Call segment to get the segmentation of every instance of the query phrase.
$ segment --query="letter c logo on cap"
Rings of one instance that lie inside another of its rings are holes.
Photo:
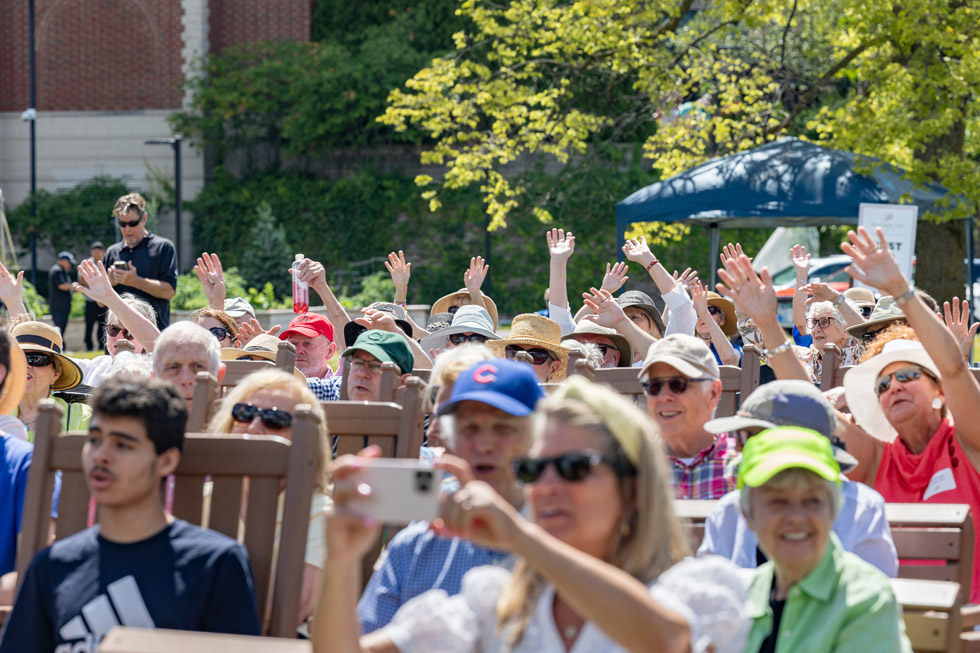
[[[473,374],[473,380],[478,383],[489,384],[496,380],[496,374],[498,371],[494,365],[490,364],[485,364],[477,367]]]

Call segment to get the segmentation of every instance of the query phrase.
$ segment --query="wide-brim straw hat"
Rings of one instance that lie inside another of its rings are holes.
[[[430,314],[434,314],[448,312],[456,298],[466,298],[468,305],[470,296],[469,291],[464,288],[444,296],[437,300],[432,306],[430,310]],[[495,330],[498,326],[498,313],[497,308],[493,300],[485,294],[482,295],[486,309],[490,316]]]
[[[735,313],[735,308],[732,301],[712,291],[707,291],[707,304],[715,307],[722,311],[725,318],[724,324],[720,327],[725,335],[730,338],[734,336],[737,332],[737,319]]]
[[[244,348],[220,348],[220,357],[222,361],[234,361],[243,356],[252,356],[276,363],[280,340],[275,336],[264,334],[260,334],[248,342]],[[294,367],[293,372],[295,376],[305,382],[306,378],[302,372]]]
[[[846,332],[856,340],[861,341],[865,333],[874,327],[887,325],[902,319],[907,319],[904,313],[891,296],[886,295],[881,297],[875,305],[873,310],[868,320],[860,324],[847,328]]]
[[[666,334],[666,326],[662,316],[662,311],[651,296],[641,291],[632,290],[625,292],[614,299],[621,308],[633,307],[645,311],[657,327],[661,338]]]
[[[614,346],[619,350],[620,354],[617,367],[632,367],[633,355],[632,348],[628,340],[622,335],[613,329],[599,325],[590,320],[582,319],[576,325],[575,329],[572,333],[562,336],[561,340],[577,339],[574,336],[583,334],[596,335],[605,337],[612,341]]]
[[[422,339],[420,345],[426,353],[431,349],[446,349],[449,337],[456,334],[465,333],[475,333],[483,336],[490,340],[494,340],[502,338],[494,330],[490,315],[484,308],[472,305],[460,306],[454,315],[450,326],[439,330]]]
[[[38,321],[30,321],[17,324],[11,332],[23,352],[39,352],[48,354],[58,360],[61,368],[61,374],[52,386],[52,390],[57,391],[70,389],[75,387],[81,383],[83,374],[79,366],[70,359],[62,354],[63,344],[61,333],[57,328]],[[25,381],[26,379],[26,362],[25,364]]]
[[[485,345],[496,355],[504,358],[506,345],[515,344],[541,348],[550,352],[560,363],[556,380],[563,380],[567,373],[568,349],[561,344],[561,327],[557,322],[537,314],[522,314],[515,317],[512,322],[510,337],[498,340],[488,341]]]
[[[845,375],[843,383],[848,407],[858,423],[865,431],[881,440],[892,441],[897,437],[897,433],[884,414],[874,388],[875,382],[885,367],[896,362],[907,362],[917,365],[930,373],[941,383],[941,376],[936,366],[920,342],[901,339],[896,339],[886,343],[879,354],[849,370]]]
[[[22,398],[26,387],[27,375],[26,357],[15,339],[12,336],[9,351],[10,367],[7,372],[0,395],[0,415],[10,415],[16,409]]]

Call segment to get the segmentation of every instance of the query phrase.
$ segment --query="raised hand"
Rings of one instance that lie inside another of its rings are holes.
[[[976,322],[969,326],[969,303],[964,299],[961,306],[959,298],[954,296],[951,306],[949,301],[943,303],[944,313],[944,321],[946,326],[956,339],[962,353],[968,360],[977,330],[980,326],[980,322]]]
[[[106,269],[101,261],[96,262],[91,259],[85,259],[78,264],[77,268],[79,279],[82,283],[75,283],[73,288],[86,296],[102,304],[106,304],[107,299],[116,294],[110,282]]]
[[[296,280],[308,283],[309,287],[321,295],[330,290],[326,281],[325,268],[321,263],[308,258],[305,258],[299,265],[296,271]]]
[[[612,328],[627,318],[623,310],[607,290],[592,287],[589,293],[583,293],[583,299],[586,306],[595,313],[581,317],[605,327]]]
[[[625,241],[622,250],[627,258],[631,261],[636,262],[645,267],[652,263],[657,261],[656,257],[652,254],[644,236],[639,239],[629,239]]]
[[[810,265],[810,256],[804,245],[794,245],[791,249],[791,255],[792,263],[797,272],[797,276],[804,279],[808,276]]]
[[[776,315],[777,298],[770,273],[764,267],[760,276],[753,269],[749,258],[743,254],[735,258],[725,259],[725,268],[717,272],[722,282],[715,286],[718,293],[730,299],[744,313],[760,325],[768,316]]]
[[[398,334],[405,335],[397,325],[392,314],[388,312],[369,308],[362,309],[363,317],[355,318],[354,322],[369,329],[374,329],[387,331]]]
[[[251,317],[248,321],[242,323],[239,327],[237,341],[237,346],[242,348],[255,337],[261,334],[276,335],[282,328],[278,325],[274,325],[268,330],[263,330],[258,320]]]
[[[405,290],[408,286],[411,273],[411,263],[406,261],[403,251],[401,249],[396,253],[391,251],[388,255],[388,259],[384,264],[389,273],[396,288],[396,297],[399,289]]]
[[[700,318],[706,322],[711,318],[708,313],[707,294],[707,290],[699,279],[695,279],[689,288],[695,311]]]
[[[549,253],[552,259],[563,260],[567,260],[574,253],[575,238],[571,231],[566,232],[562,229],[554,228],[546,232],[546,238],[549,249]]]
[[[470,293],[479,292],[488,273],[490,266],[486,264],[481,256],[471,257],[469,268],[464,273],[464,285]]]
[[[24,270],[19,271],[16,276],[11,275],[7,268],[0,262],[0,298],[9,310],[15,305],[22,304],[23,298],[23,286]]]
[[[197,259],[197,263],[193,269],[203,288],[210,307],[220,310],[224,310],[224,304],[226,297],[226,285],[223,273],[223,267],[217,254],[210,254],[205,252]]]
[[[894,257],[889,248],[881,227],[876,229],[877,243],[864,227],[859,227],[857,232],[847,231],[848,242],[841,246],[843,252],[852,258],[853,264],[846,268],[847,273],[856,279],[885,293],[896,297],[907,291],[910,284],[903,276]]]
[[[839,293],[825,283],[819,282],[812,282],[800,288],[800,290],[812,295],[812,297],[808,297],[805,302],[807,306],[815,302],[824,301],[829,301],[833,302],[838,299]]]
[[[613,264],[606,263],[606,272],[602,280],[601,289],[613,293],[620,289],[628,279],[627,273],[628,267],[626,263],[622,262],[618,262]]]
[[[740,243],[729,243],[723,247],[723,252],[720,256],[723,266],[727,260],[734,260],[744,255],[745,255]],[[751,263],[751,257],[748,257]]]
[[[698,271],[688,267],[682,272],[678,272],[676,269],[673,273],[673,278],[677,283],[681,284],[684,288],[689,290],[694,281],[698,280]]]

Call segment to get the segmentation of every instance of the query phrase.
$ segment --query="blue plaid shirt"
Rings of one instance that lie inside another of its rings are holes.
[[[414,522],[399,532],[388,545],[381,567],[374,572],[358,604],[358,614],[363,633],[369,633],[387,625],[403,603],[431,589],[441,589],[452,595],[459,594],[463,575],[474,567],[486,565],[499,565],[509,558],[506,553],[483,548],[459,538],[448,539],[439,537],[429,530],[429,522]]]
[[[308,378],[307,381],[309,387],[318,400],[323,401],[340,401],[340,387],[342,380],[342,376],[338,375],[334,375],[327,378]]]

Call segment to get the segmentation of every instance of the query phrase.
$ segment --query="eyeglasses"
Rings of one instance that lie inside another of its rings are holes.
[[[265,426],[272,429],[283,429],[291,425],[293,417],[289,412],[275,408],[267,409],[257,407],[249,403],[236,403],[232,408],[231,414],[234,421],[240,423],[251,423],[257,415]]]
[[[441,390],[441,386],[437,385],[431,385],[428,389],[427,393],[427,397],[429,405],[435,408],[438,396]]]
[[[879,396],[885,392],[890,386],[892,376],[899,382],[903,384],[920,379],[923,373],[923,369],[913,366],[901,368],[890,374],[885,374],[879,377],[875,383],[875,393]]]
[[[612,351],[615,352],[619,352],[620,350],[614,346],[602,343],[588,343],[595,346],[600,352],[604,356],[606,356],[608,352]]]
[[[46,367],[53,364],[53,359],[48,355],[40,353],[26,353],[26,361],[29,366],[34,367]]]
[[[711,305],[710,304],[707,308],[709,314],[713,316],[719,315],[723,313],[722,312],[718,307]]]
[[[651,378],[641,383],[644,390],[649,396],[658,396],[661,392],[664,386],[668,387],[671,393],[677,395],[685,393],[689,387],[689,383],[708,381],[712,379],[704,378],[691,379],[681,376],[674,377]]]
[[[624,464],[620,461],[591,452],[570,452],[557,457],[543,458],[522,457],[515,459],[512,463],[512,468],[518,481],[525,484],[531,484],[537,482],[550,465],[554,465],[556,471],[560,478],[569,482],[582,482],[592,473],[594,467],[600,464],[605,464],[623,475],[635,472],[628,463]]]
[[[111,324],[106,326],[106,332],[109,337],[117,337],[121,333],[123,338],[127,340],[133,340],[134,338],[132,334],[125,329],[118,326],[118,325]]]
[[[218,341],[222,341],[227,338],[229,333],[227,329],[223,327],[212,327],[207,329],[216,337]]]
[[[528,354],[531,358],[534,365],[541,365],[547,362],[552,358],[552,354],[547,350],[540,348],[525,349],[518,345],[507,345],[505,348],[505,354],[506,358],[513,360],[517,358],[517,353],[522,351]]]
[[[142,221],[142,217],[133,221],[129,221],[119,220],[119,224],[120,228],[124,228],[128,227],[130,228],[138,226]]]
[[[473,342],[482,343],[486,342],[489,338],[480,334],[473,333],[469,335],[461,334],[453,334],[449,336],[449,341],[455,346],[460,346],[468,342]]]
[[[351,371],[355,371],[361,369],[366,366],[370,372],[375,373],[380,371],[382,366],[382,362],[377,360],[373,361],[368,361],[358,358],[354,358],[352,357],[349,364]]]
[[[833,318],[828,316],[817,318],[808,318],[806,322],[808,328],[813,329],[814,327],[818,327],[823,330],[828,329],[830,325]]]

